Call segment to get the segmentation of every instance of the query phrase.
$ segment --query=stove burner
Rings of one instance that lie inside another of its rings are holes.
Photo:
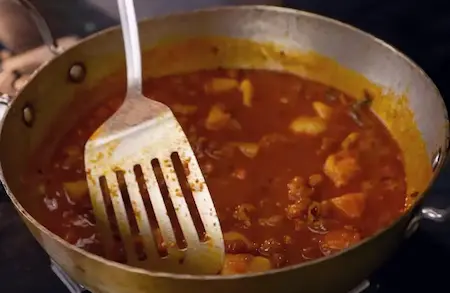
[[[57,263],[52,260],[51,261],[51,268],[52,270],[65,286],[66,286],[70,293],[90,293],[90,291],[89,291],[82,286],[78,284],[69,277],[62,269]],[[349,293],[366,293],[368,290],[370,286],[370,282],[368,280],[364,280],[363,282],[353,289],[348,292]]]

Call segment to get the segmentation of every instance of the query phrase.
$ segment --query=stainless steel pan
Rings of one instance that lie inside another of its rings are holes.
[[[123,47],[120,29],[116,28],[98,33],[57,56],[37,72],[15,99],[5,94],[0,101],[2,121],[0,140],[0,160],[3,182],[13,203],[33,235],[52,258],[74,279],[95,293],[192,292],[304,292],[345,292],[357,284],[388,258],[402,240],[411,233],[423,217],[445,219],[448,211],[421,207],[420,202],[444,162],[448,146],[448,125],[447,112],[438,90],[422,70],[395,49],[371,36],[339,22],[305,12],[273,7],[248,6],[212,9],[147,20],[140,23],[141,41],[144,47],[144,73],[146,77],[217,67],[264,68],[288,71],[332,85],[356,97],[361,97],[364,90],[371,92],[374,97],[373,109],[384,121],[398,141],[404,153],[409,193],[420,195],[411,199],[411,208],[391,226],[356,246],[335,255],[307,263],[264,273],[228,277],[175,275],[141,270],[112,262],[86,252],[69,244],[40,225],[27,210],[27,197],[33,196],[32,192],[27,192],[21,177],[37,147],[46,139],[47,147],[52,148],[57,139],[76,121],[77,113],[71,105],[82,102],[86,108],[92,107],[117,90],[123,90],[125,81],[121,77],[124,68]],[[103,86],[107,77],[119,82],[117,87]],[[50,131],[53,137],[48,140]]]

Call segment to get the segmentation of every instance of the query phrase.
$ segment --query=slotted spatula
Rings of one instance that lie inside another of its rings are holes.
[[[110,252],[114,243],[110,222],[105,205],[104,196],[110,196],[126,256],[126,262],[131,265],[161,271],[195,274],[214,274],[220,271],[224,256],[224,248],[223,237],[216,211],[203,175],[193,151],[180,125],[167,105],[146,98],[142,93],[141,52],[133,0],[118,0],[126,56],[127,72],[127,92],[124,102],[117,112],[113,115],[91,136],[85,147],[85,165],[91,199],[96,220],[106,248],[106,253]],[[174,153],[178,155],[184,166],[186,178],[207,236],[203,242],[199,236],[187,204],[182,194],[179,180],[174,169],[174,163],[171,158]],[[168,214],[152,163],[155,159],[159,162],[166,186],[186,243],[186,248],[182,249],[170,244],[176,243],[174,229]],[[145,179],[145,183],[158,225],[167,250],[167,256],[161,258],[154,240],[158,236],[154,235],[136,177],[137,165],[141,169]],[[138,228],[141,236],[146,258],[141,259],[136,251],[131,228],[124,201],[123,186],[119,186],[118,173],[123,176]]]

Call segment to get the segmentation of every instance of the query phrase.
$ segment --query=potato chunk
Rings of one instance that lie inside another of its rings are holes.
[[[331,107],[321,102],[313,102],[313,107],[319,117],[325,120],[329,120],[332,115],[333,111]]]
[[[171,108],[173,111],[173,112],[184,115],[189,115],[193,114],[197,111],[198,107],[195,105],[187,105],[176,103],[171,106]]]
[[[341,144],[341,148],[344,150],[348,150],[356,145],[360,137],[360,134],[356,132],[352,132],[343,140]]]
[[[243,102],[244,106],[249,107],[253,106],[252,105],[252,103],[253,95],[254,91],[252,83],[247,79],[246,79],[242,81],[239,88],[242,94]]]
[[[326,124],[324,120],[319,117],[314,117],[300,116],[290,123],[290,130],[296,134],[298,134],[313,135],[311,136],[317,135],[325,131],[326,129]]]
[[[361,238],[359,234],[355,231],[344,229],[336,230],[331,231],[324,235],[323,239],[320,243],[320,249],[324,255],[329,255],[331,254],[347,248],[359,242]]]
[[[219,105],[213,105],[210,110],[205,123],[205,128],[209,130],[219,130],[225,127],[229,122],[231,118],[230,114],[225,112]]]
[[[365,208],[367,195],[361,192],[359,193],[350,193],[331,199],[331,202],[334,206],[336,208],[344,214],[349,218],[353,219],[361,217],[362,213],[363,213]]]
[[[349,183],[350,180],[354,178],[356,174],[360,171],[360,167],[358,163],[356,158],[348,152],[342,151],[331,155],[326,159],[323,170],[325,174],[331,179],[336,187],[341,187]]]
[[[230,78],[212,78],[209,82],[205,84],[204,88],[206,93],[215,94],[217,94],[225,92],[238,88],[239,84],[237,80]]]
[[[270,261],[267,258],[259,256],[255,256],[250,263],[248,271],[249,273],[251,272],[255,273],[258,272],[262,272],[270,270],[272,266]]]
[[[249,158],[255,158],[257,155],[259,151],[259,145],[255,143],[237,142],[239,143],[235,143],[235,144],[242,154]]]
[[[272,267],[270,261],[266,258],[259,256],[255,256],[248,254],[226,254],[223,267],[220,275],[229,275],[250,273],[263,272],[271,269]]]
[[[88,189],[87,182],[84,180],[77,180],[79,181],[68,182],[64,182],[63,185],[64,190],[67,192],[70,199],[74,201],[78,201],[82,200],[85,196],[88,196]]]
[[[225,248],[226,252],[231,253],[245,253],[249,252],[252,246],[252,243],[247,237],[240,233],[234,231],[230,231],[223,234],[225,244]]]
[[[309,186],[314,187],[318,186],[319,185],[323,182],[323,178],[321,174],[313,174],[308,178],[308,182]]]

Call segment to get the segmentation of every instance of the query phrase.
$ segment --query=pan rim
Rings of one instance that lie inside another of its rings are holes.
[[[437,177],[440,173],[447,157],[447,151],[449,144],[449,127],[447,122],[445,129],[446,136],[444,146],[444,151],[441,156],[439,163],[435,169],[426,189],[421,193],[415,203],[399,217],[390,224],[371,236],[362,240],[355,245],[328,256],[324,256],[317,259],[294,265],[258,273],[251,273],[227,276],[217,275],[201,275],[179,274],[165,272],[151,271],[115,262],[102,257],[77,247],[71,244],[49,230],[32,217],[22,206],[12,193],[3,175],[3,167],[0,160],[0,176],[6,192],[16,208],[26,220],[36,227],[43,233],[66,248],[74,251],[97,262],[136,274],[145,275],[152,277],[171,279],[179,279],[197,281],[219,281],[239,279],[247,279],[278,274],[315,265],[345,254],[362,246],[385,233],[402,221],[411,216],[415,208],[420,205],[421,201],[433,185]],[[433,86],[433,89],[442,100],[442,96],[434,83],[428,75],[412,60],[394,47],[372,35],[350,25],[334,19],[309,12],[295,9],[275,6],[261,5],[243,5],[237,6],[225,6],[191,11],[144,19],[138,22],[141,23],[159,21],[185,16],[194,16],[197,14],[211,13],[219,11],[253,10],[270,11],[299,16],[317,20],[344,28],[363,37],[368,38],[382,46],[405,61],[416,71]],[[84,39],[79,43],[65,51],[65,53],[99,36],[114,32],[120,29],[118,25],[93,34]],[[54,59],[41,67],[31,75],[30,81],[54,61]],[[7,112],[2,118],[1,126],[8,114]],[[447,109],[444,105],[444,114],[447,115]],[[19,98],[23,90],[16,94]],[[3,131],[3,127],[0,133],[0,138]]]

